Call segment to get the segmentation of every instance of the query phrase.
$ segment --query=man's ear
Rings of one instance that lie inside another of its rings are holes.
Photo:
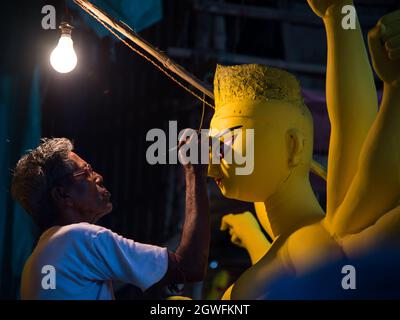
[[[72,206],[72,201],[65,188],[61,187],[53,187],[51,191],[51,195],[53,199],[54,202],[59,206]]]
[[[295,167],[301,162],[303,149],[304,147],[304,137],[302,133],[297,129],[290,129],[287,133],[288,158],[288,163],[289,167]]]

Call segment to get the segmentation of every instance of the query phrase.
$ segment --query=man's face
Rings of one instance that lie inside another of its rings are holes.
[[[70,152],[69,158],[75,163],[74,175],[71,177],[72,181],[68,188],[68,194],[71,200],[72,205],[76,211],[78,211],[82,217],[82,221],[94,223],[103,216],[112,211],[112,204],[109,199],[111,195],[103,185],[103,180],[102,176],[92,170],[90,166],[74,152]]]

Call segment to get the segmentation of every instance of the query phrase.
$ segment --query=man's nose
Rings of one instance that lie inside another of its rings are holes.
[[[94,171],[95,176],[95,180],[97,184],[98,183],[102,184],[103,182],[103,178],[99,173],[95,172]]]

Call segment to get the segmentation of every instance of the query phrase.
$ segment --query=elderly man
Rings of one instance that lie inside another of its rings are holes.
[[[206,165],[198,165],[188,164],[184,166],[186,182],[186,207],[185,220],[180,244],[175,252],[168,252],[166,248],[136,242],[125,238],[105,228],[95,225],[100,218],[112,211],[111,195],[104,186],[102,176],[93,170],[91,166],[74,152],[72,143],[66,138],[43,139],[39,146],[22,157],[15,168],[12,184],[12,193],[14,197],[35,220],[44,231],[23,270],[21,290],[22,299],[114,299],[112,279],[132,284],[144,290],[157,283],[168,285],[201,280],[205,274],[208,256],[209,236],[209,212],[206,188]],[[50,264],[56,274],[55,286],[43,286],[42,282],[44,275],[41,270]]]

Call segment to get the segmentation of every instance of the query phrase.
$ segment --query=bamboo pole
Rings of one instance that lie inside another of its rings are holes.
[[[100,20],[112,28],[118,31],[155,58],[169,70],[179,76],[200,91],[212,99],[214,99],[213,93],[210,87],[197,78],[149,43],[142,38],[122,22],[118,22],[87,0],[72,0],[84,10],[92,13]],[[326,171],[324,167],[312,159],[311,167],[311,171],[325,180],[326,180]]]
[[[167,56],[156,48],[154,47],[123,23],[115,21],[112,17],[107,14],[87,0],[72,0],[78,5],[86,11],[91,12],[100,20],[112,28],[116,30],[129,39],[156,59],[161,63],[169,70],[177,75],[186,81],[194,87],[209,97],[214,99],[213,93],[210,87],[190,73]]]

